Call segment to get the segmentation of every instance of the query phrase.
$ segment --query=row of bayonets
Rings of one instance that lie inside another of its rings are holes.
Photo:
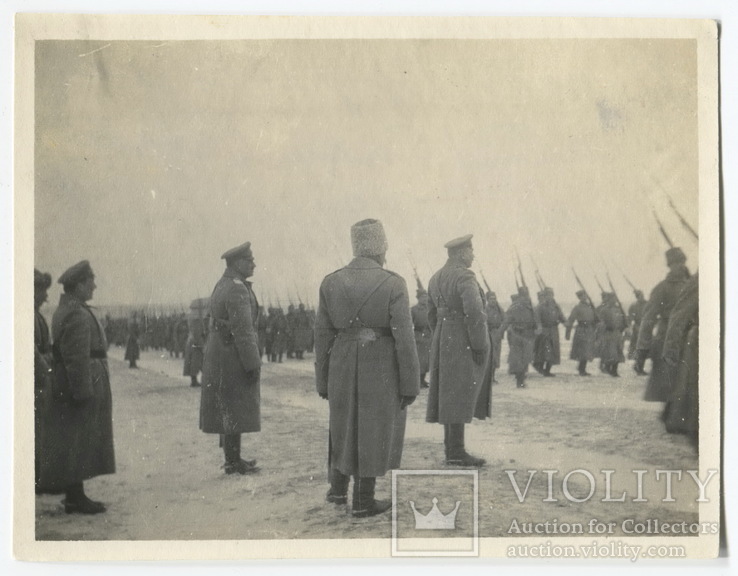
[[[669,195],[667,194],[668,202],[684,229],[688,231],[696,242],[699,238],[698,234],[678,210]],[[522,261],[516,247],[515,252],[517,260],[517,268],[515,272],[515,278],[516,288],[527,287],[523,272]],[[652,212],[661,234],[670,248],[674,248],[675,244],[670,238],[656,212],[652,206]],[[610,276],[609,271],[606,266],[606,276],[610,289],[621,312],[626,315],[620,299]],[[531,260],[533,264],[535,277],[540,291],[548,288],[532,255]],[[417,267],[409,251],[408,255],[419,291],[425,291],[417,271]],[[594,308],[594,304],[583,283],[572,266],[572,271],[576,281],[580,288],[584,293],[590,305]],[[621,274],[634,292],[639,290],[621,269]],[[480,268],[480,275],[488,292],[493,292],[483,272]],[[598,278],[595,274],[596,281],[601,293],[607,292]]]

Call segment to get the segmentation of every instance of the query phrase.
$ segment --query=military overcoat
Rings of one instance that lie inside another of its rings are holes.
[[[421,374],[425,374],[429,371],[430,361],[430,350],[432,342],[433,331],[430,327],[428,319],[428,306],[419,303],[411,308],[411,314],[414,327],[416,345],[419,361]]]
[[[47,322],[42,314],[37,309],[34,313],[34,435],[35,457],[35,484],[39,487],[41,457],[44,448],[45,426],[47,408],[50,400],[51,386],[52,355],[51,338]]]
[[[649,298],[640,327],[637,346],[638,350],[647,350],[652,362],[652,368],[649,376],[644,399],[648,401],[655,401],[666,402],[669,398],[676,379],[676,368],[665,363],[662,356],[664,339],[668,325],[671,311],[688,277],[683,270],[678,270],[669,271],[665,280],[656,285]]]
[[[321,285],[315,327],[316,384],[318,393],[327,394],[329,403],[330,465],[344,474],[362,477],[376,477],[400,466],[403,446],[407,409],[400,410],[400,396],[417,396],[421,382],[406,283],[399,275],[384,269],[375,260],[357,256],[345,267],[325,277]]]
[[[601,309],[600,314],[600,319],[602,327],[600,350],[600,357],[603,362],[608,363],[625,361],[623,350],[623,331],[628,323],[625,316],[619,306],[615,303],[611,303]]]
[[[566,339],[570,337],[572,328],[575,328],[570,355],[570,359],[577,361],[584,361],[588,362],[594,359],[595,355],[594,347],[595,341],[595,328],[598,321],[595,310],[591,304],[580,302],[572,309],[566,324]]]
[[[566,319],[558,304],[555,301],[547,300],[538,305],[537,309],[541,324],[541,334],[537,336],[535,343],[535,361],[542,363],[548,363],[552,365],[556,365],[560,364],[560,346],[559,323],[566,323]]]
[[[508,373],[513,374],[526,374],[529,365],[534,359],[534,348],[536,336],[535,332],[539,324],[536,313],[533,308],[530,300],[521,298],[514,302],[506,312],[501,331],[507,331],[507,336],[509,348],[508,363]]]
[[[47,408],[40,468],[40,485],[43,490],[56,491],[97,476],[115,472],[112,414],[112,401],[108,365],[106,357],[107,343],[104,331],[91,309],[83,302],[68,294],[61,294],[59,305],[52,317],[53,363],[52,390]]]
[[[261,361],[258,349],[256,329],[259,307],[250,283],[241,278],[237,272],[228,267],[215,287],[210,300],[210,330],[205,346],[202,380],[200,419],[200,428],[205,433],[232,434],[260,431],[260,373]]]
[[[429,280],[429,322],[434,331],[430,356],[430,385],[428,398],[426,420],[443,424],[469,423],[474,416],[478,397],[483,387],[491,387],[491,371],[486,370],[490,354],[490,342],[488,332],[484,296],[473,272],[456,259],[451,259]],[[479,352],[485,360],[480,364],[474,363],[472,350]],[[488,408],[482,412],[488,414]]]
[[[499,330],[504,321],[504,311],[496,300],[487,302],[486,311],[488,328],[492,348],[491,353],[494,368],[499,368],[501,361],[501,351],[502,335]]]
[[[676,382],[667,404],[665,424],[667,431],[676,433],[697,434],[699,426],[698,415],[699,393],[699,286],[698,276],[696,273],[684,286],[671,312],[669,324],[664,338],[663,355],[670,355],[678,362]]]
[[[210,301],[206,298],[202,298],[196,300],[191,303],[187,320],[188,332],[185,348],[183,371],[183,376],[195,376],[202,371],[204,360],[204,350],[208,332]]]

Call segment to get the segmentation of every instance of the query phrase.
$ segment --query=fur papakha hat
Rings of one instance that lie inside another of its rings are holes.
[[[52,283],[52,278],[50,274],[41,272],[37,269],[34,269],[34,289],[48,290]]]
[[[351,228],[351,236],[352,248],[354,257],[369,256],[377,256],[386,252],[388,248],[386,236],[381,221],[374,219],[366,219],[354,224]]]

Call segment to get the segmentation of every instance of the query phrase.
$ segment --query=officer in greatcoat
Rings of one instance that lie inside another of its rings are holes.
[[[676,383],[666,404],[664,421],[667,432],[686,434],[697,449],[698,444],[699,414],[699,287],[698,274],[696,272],[685,284],[671,312],[668,327],[665,334],[662,357],[666,363],[676,369]]]
[[[52,319],[52,337],[53,371],[52,388],[45,424],[44,446],[40,468],[40,486],[43,491],[65,493],[64,508],[66,513],[97,514],[107,511],[105,505],[86,497],[83,482],[97,476],[115,473],[112,418],[112,400],[106,352],[107,344],[104,330],[91,308],[87,305],[96,287],[94,274],[88,261],[84,260],[65,271],[58,280],[64,290]]]
[[[411,308],[411,313],[413,322],[417,352],[420,365],[420,384],[421,388],[429,388],[426,376],[429,370],[430,353],[433,331],[430,326],[428,318],[428,303],[429,299],[427,291],[421,288],[417,288],[416,295],[418,301],[416,305]]]
[[[578,375],[583,376],[591,375],[586,371],[587,363],[594,359],[595,334],[598,318],[593,305],[585,290],[580,290],[575,293],[579,301],[572,310],[566,323],[565,339],[570,341],[572,328],[575,328],[570,354],[570,358],[578,363]]]
[[[484,466],[485,460],[467,453],[464,440],[465,424],[470,423],[475,415],[485,419],[489,414],[489,404],[477,406],[479,396],[484,388],[484,397],[489,399],[489,389],[491,385],[491,371],[486,370],[490,355],[490,342],[485,311],[485,297],[470,267],[474,259],[472,235],[467,235],[445,243],[449,258],[444,266],[434,274],[429,283],[429,322],[434,331],[430,359],[430,385],[426,421],[444,425],[445,462],[449,465],[479,467]]]
[[[255,264],[250,241],[225,252],[221,257],[226,261],[226,269],[214,289],[210,299],[210,324],[209,335],[205,343],[200,411],[200,428],[205,433],[222,435],[226,474],[251,474],[259,471],[255,460],[245,460],[241,458],[241,434],[260,431],[260,360],[256,329],[258,318],[259,305],[248,278],[254,274]]]
[[[664,362],[662,353],[665,334],[668,326],[671,311],[683,287],[690,275],[686,265],[686,256],[680,248],[675,247],[669,249],[666,253],[666,260],[669,271],[665,279],[655,286],[650,295],[640,327],[637,346],[637,363],[644,356],[650,356],[652,363],[652,369],[650,373],[644,398],[647,401],[665,402],[669,400],[673,385],[676,380],[676,367]]]
[[[354,258],[348,265],[325,277],[321,285],[315,328],[316,381],[318,394],[329,402],[329,465],[331,486],[326,498],[329,503],[342,504],[347,502],[349,479],[353,476],[352,514],[355,518],[373,516],[391,509],[391,501],[374,499],[376,478],[400,466],[404,439],[407,406],[412,403],[419,392],[420,375],[406,282],[399,275],[384,269],[387,240],[380,220],[366,219],[351,226],[351,238]]]
[[[44,434],[46,411],[51,391],[52,355],[51,337],[47,322],[40,310],[41,306],[47,301],[48,297],[47,293],[52,281],[50,274],[34,269],[34,411],[35,483],[36,491],[40,493],[40,466],[44,443]]]

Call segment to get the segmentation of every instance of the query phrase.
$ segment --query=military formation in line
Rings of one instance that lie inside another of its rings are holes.
[[[391,501],[375,498],[376,479],[401,466],[407,412],[424,386],[429,388],[425,420],[443,426],[444,464],[454,467],[483,467],[486,461],[465,450],[465,425],[491,416],[492,385],[501,362],[501,343],[506,334],[509,347],[508,368],[518,388],[525,388],[529,365],[545,377],[553,377],[552,368],[561,363],[559,325],[565,326],[565,338],[573,338],[570,356],[582,376],[588,376],[587,364],[599,357],[601,371],[615,378],[623,358],[624,331],[630,329],[634,370],[643,375],[646,358],[652,362],[644,399],[664,403],[663,420],[668,431],[687,434],[696,442],[698,414],[698,279],[687,271],[685,254],[675,246],[666,251],[667,275],[653,290],[647,303],[639,292],[627,315],[614,292],[602,291],[602,302],[596,307],[579,280],[578,303],[566,319],[549,286],[536,274],[540,289],[534,306],[520,268],[520,284],[505,312],[484,277],[485,292],[471,268],[475,257],[471,234],[445,243],[448,260],[431,278],[426,291],[416,274],[418,304],[411,309],[405,279],[384,268],[388,242],[381,221],[366,219],[351,226],[352,262],[325,277],[320,287],[318,310],[270,308],[268,316],[258,302],[249,279],[257,266],[249,241],[224,253],[225,269],[209,298],[195,300],[188,315],[185,369],[195,386],[201,370],[200,430],[221,436],[225,474],[254,474],[260,471],[255,458],[242,458],[241,435],[261,430],[260,381],[263,358],[280,363],[284,354],[299,359],[314,346],[317,394],[329,403],[328,460],[330,473],[327,503],[347,505],[349,487],[353,479],[351,514],[359,519],[388,511]],[[58,280],[65,288],[49,329],[40,312],[52,277],[35,271],[35,337],[36,491],[63,493],[66,513],[98,514],[105,511],[105,505],[86,496],[83,481],[115,471],[110,383],[107,359],[108,341],[120,342],[119,324],[108,322],[105,328],[88,304],[96,287],[91,265],[85,260],[66,270]],[[135,366],[143,335],[128,325],[126,358]],[[163,342],[185,337],[181,313],[170,331],[162,330]],[[327,457],[316,447],[316,459]]]
[[[190,303],[189,312],[158,312],[150,313],[143,309],[136,309],[127,314],[113,316],[109,313],[105,314],[102,320],[108,344],[126,348],[124,357],[130,368],[137,368],[141,352],[151,349],[155,351],[167,351],[172,358],[182,357],[184,362],[183,375],[191,377],[191,387],[200,386],[198,376],[202,369],[203,349],[209,332],[210,305],[209,298],[197,298]],[[297,307],[290,303],[286,312],[280,307],[270,306],[266,309],[260,305],[257,327],[260,356],[271,362],[282,363],[284,358],[303,360],[305,352],[312,353],[314,344],[313,329],[316,312],[301,302]]]

